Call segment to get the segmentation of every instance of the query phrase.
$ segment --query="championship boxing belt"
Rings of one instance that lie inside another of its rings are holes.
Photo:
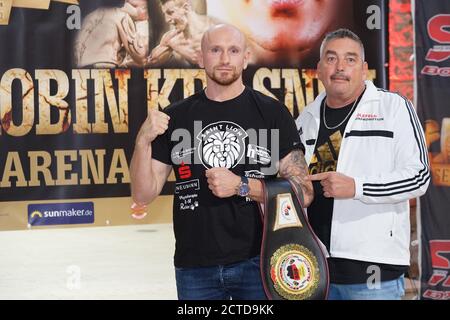
[[[273,180],[263,181],[263,191],[265,196],[264,207],[264,230],[261,251],[261,271],[265,293],[269,299],[278,300],[286,299],[291,300],[318,300],[327,298],[329,283],[329,277],[327,261],[317,238],[308,222],[302,206],[302,198],[296,192],[288,180],[278,178]]]

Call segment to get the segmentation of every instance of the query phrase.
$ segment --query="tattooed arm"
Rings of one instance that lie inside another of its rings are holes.
[[[297,149],[292,151],[280,161],[279,168],[279,173],[281,177],[290,180],[294,186],[298,194],[303,197],[304,207],[308,207],[311,203],[314,197],[314,193],[312,183],[311,181],[306,179],[308,175],[308,168],[304,156],[303,151]]]
[[[279,162],[279,172],[281,177],[291,181],[299,196],[303,198],[303,206],[305,207],[309,206],[313,199],[313,187],[311,181],[305,179],[308,175],[307,165],[302,150],[293,150]],[[206,175],[208,182],[208,186],[215,196],[221,198],[225,198],[236,195],[241,180],[240,177],[233,173],[228,168],[215,168],[207,170]],[[264,199],[262,184],[259,179],[249,178],[249,188],[250,192],[248,196],[253,200],[258,202],[263,203]]]

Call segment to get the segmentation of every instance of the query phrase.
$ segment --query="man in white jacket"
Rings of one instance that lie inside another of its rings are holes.
[[[409,246],[410,238],[409,199],[420,196],[425,193],[429,183],[430,175],[423,131],[410,101],[400,95],[376,88],[372,82],[365,80],[368,68],[364,58],[364,47],[358,36],[346,29],[340,29],[328,34],[322,42],[318,67],[318,76],[326,90],[308,105],[296,121],[302,142],[306,146],[305,156],[314,186],[315,198],[308,210],[309,220],[314,230],[329,252],[328,261],[331,281],[329,299],[400,299],[404,293],[403,278],[410,261]]]

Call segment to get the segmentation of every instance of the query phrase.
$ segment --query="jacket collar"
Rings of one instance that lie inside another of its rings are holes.
[[[364,81],[366,85],[366,89],[358,105],[361,105],[369,101],[378,100],[380,99],[380,94],[376,86],[369,80]],[[322,91],[316,98],[313,102],[306,107],[304,111],[310,114],[315,118],[320,118],[320,107],[322,102],[326,95],[326,91]]]

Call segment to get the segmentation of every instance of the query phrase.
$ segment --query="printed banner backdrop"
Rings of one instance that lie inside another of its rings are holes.
[[[386,0],[337,0],[290,2],[229,0],[150,0],[12,1],[0,0],[2,16],[0,30],[0,230],[7,230],[49,225],[67,226],[110,225],[137,223],[130,215],[129,165],[133,150],[135,137],[150,108],[166,108],[171,102],[187,97],[205,86],[205,73],[198,67],[197,55],[202,34],[210,26],[223,22],[235,25],[247,35],[252,56],[251,63],[243,75],[246,84],[285,103],[295,118],[323,89],[315,72],[320,42],[326,32],[341,27],[353,29],[364,41],[371,79],[380,87],[387,88],[386,71],[387,53]],[[149,214],[141,223],[171,221],[171,203],[174,184],[168,181],[162,195],[149,208]]]
[[[421,286],[420,299],[450,300],[450,220],[449,209],[450,189],[450,66],[450,2],[437,0],[416,0],[414,12],[415,16],[416,59],[417,105],[419,116],[424,125],[432,173],[432,180],[427,192],[421,199],[420,203],[421,211],[420,220]]]

